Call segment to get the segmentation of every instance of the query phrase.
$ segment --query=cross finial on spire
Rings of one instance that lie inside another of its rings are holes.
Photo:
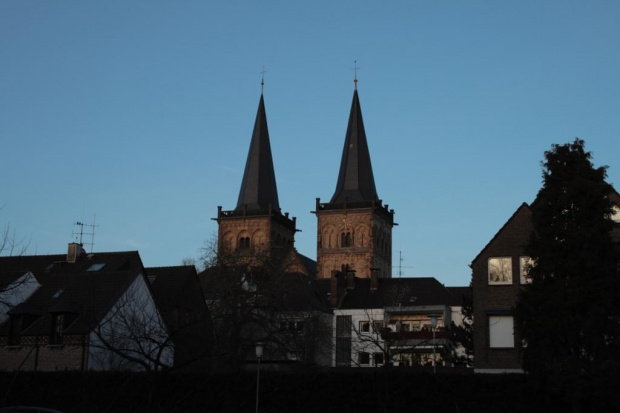
[[[358,83],[357,75],[357,71],[359,68],[357,66],[357,60],[355,60],[354,63],[354,74],[355,72],[354,79],[354,89],[357,90],[357,81]]]
[[[261,81],[261,94],[263,94],[264,88],[264,74],[266,73],[265,66],[266,65],[262,65],[262,71],[260,72],[262,76]]]

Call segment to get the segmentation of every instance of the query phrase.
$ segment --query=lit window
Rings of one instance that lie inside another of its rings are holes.
[[[512,284],[512,272],[511,257],[503,257],[501,258],[490,258],[488,261],[488,276],[489,284],[501,285],[502,284]]]
[[[492,348],[514,348],[514,323],[513,316],[503,315],[497,315],[493,316],[489,316],[489,346]]]
[[[521,284],[528,284],[532,282],[531,278],[529,278],[529,274],[530,270],[534,264],[533,260],[529,257],[525,256],[521,256],[523,257],[520,257],[520,280]]]
[[[614,222],[619,223],[620,223],[620,208],[619,210],[618,206],[614,206],[613,209],[612,217],[611,218]]]

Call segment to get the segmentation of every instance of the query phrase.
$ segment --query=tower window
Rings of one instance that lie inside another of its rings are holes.
[[[248,237],[241,237],[239,240],[239,250],[249,250],[250,248],[250,238]]]
[[[352,246],[352,237],[350,232],[343,232],[341,235],[341,246],[344,247],[348,247]]]

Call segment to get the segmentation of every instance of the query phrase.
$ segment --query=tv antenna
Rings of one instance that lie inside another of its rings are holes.
[[[398,273],[398,277],[401,278],[402,276],[402,268],[414,268],[411,266],[403,266],[404,258],[402,258],[402,251],[399,251],[399,258]]]
[[[80,245],[90,245],[90,253],[93,253],[95,234],[95,228],[100,226],[95,224],[96,220],[96,215],[93,215],[93,223],[91,224],[84,223],[79,221],[73,224],[80,227],[79,232],[73,231],[72,236],[77,240],[78,240]],[[86,236],[91,235],[91,243],[83,243],[83,239],[86,234]],[[91,231],[89,232],[84,232],[84,227],[88,227],[86,231]]]

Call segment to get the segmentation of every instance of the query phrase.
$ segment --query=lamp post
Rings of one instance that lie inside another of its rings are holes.
[[[433,369],[433,373],[436,374],[436,352],[435,333],[438,321],[438,315],[436,314],[432,314],[428,317],[430,317],[432,333],[433,347],[433,363],[432,361]]]
[[[255,350],[258,363],[257,368],[257,374],[256,397],[256,405],[255,412],[258,413],[259,411],[259,399],[260,377],[260,365],[263,354],[264,344],[261,342],[257,342],[255,346]]]

